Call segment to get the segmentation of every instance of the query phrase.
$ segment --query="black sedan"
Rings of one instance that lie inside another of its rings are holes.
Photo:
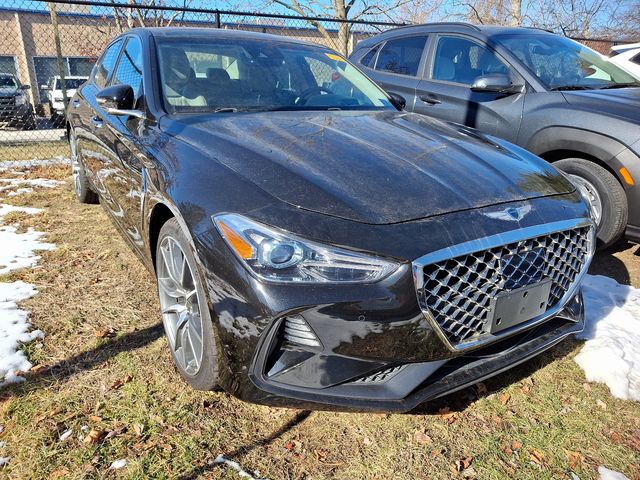
[[[134,29],[114,39],[98,61],[88,82],[76,91],[67,115],[76,195],[81,202],[100,202],[137,255],[156,275],[163,322],[176,366],[188,383],[199,390],[220,387],[245,400],[273,405],[352,410],[405,411],[424,401],[455,391],[524,361],[584,328],[580,283],[593,255],[594,231],[590,208],[566,178],[543,160],[511,144],[462,127],[402,111],[402,98],[389,96],[340,55],[322,46],[262,34],[208,29]]]

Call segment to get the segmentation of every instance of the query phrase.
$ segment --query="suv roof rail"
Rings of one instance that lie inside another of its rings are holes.
[[[477,25],[466,22],[430,22],[426,23],[419,23],[411,24],[400,26],[393,30],[402,29],[415,27],[426,26],[453,26],[464,27],[476,30],[476,31],[480,31],[480,29]]]

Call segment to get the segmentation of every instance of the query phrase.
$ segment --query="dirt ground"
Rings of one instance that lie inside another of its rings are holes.
[[[622,241],[612,248],[604,252],[596,254],[592,262],[589,273],[596,275],[597,274],[608,276],[615,279],[619,283],[636,287],[640,287],[640,245],[633,244]]]

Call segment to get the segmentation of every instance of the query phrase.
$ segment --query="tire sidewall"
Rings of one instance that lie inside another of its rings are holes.
[[[597,189],[602,205],[602,214],[600,223],[597,227],[598,248],[607,248],[617,241],[622,235],[626,226],[628,217],[628,207],[625,193],[623,188],[615,177],[607,170],[592,161],[576,158],[572,158],[559,161],[553,164],[564,173],[580,177],[588,181]]]

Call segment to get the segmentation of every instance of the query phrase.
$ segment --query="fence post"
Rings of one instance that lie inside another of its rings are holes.
[[[220,12],[221,11],[217,10],[215,12],[215,20],[216,28],[221,28],[221,23]]]
[[[57,17],[56,7],[54,3],[51,2],[47,5],[49,6],[51,21],[53,29],[57,60],[62,90],[64,111],[66,116],[68,102],[65,75],[65,70],[62,56]]]

